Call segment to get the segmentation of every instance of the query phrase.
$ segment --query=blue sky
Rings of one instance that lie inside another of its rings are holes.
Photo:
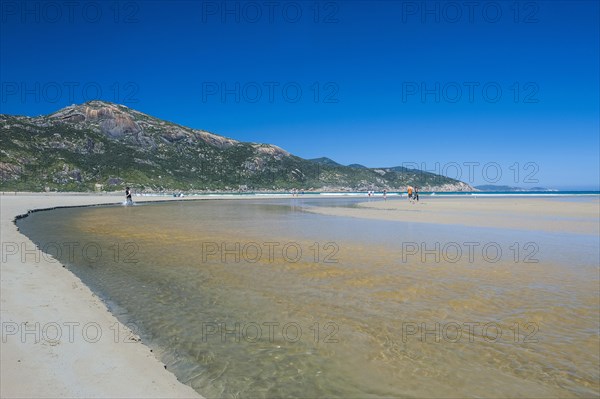
[[[242,140],[274,143],[303,158],[327,156],[343,164],[360,163],[370,167],[404,165],[442,173],[475,184],[504,184],[531,187],[598,189],[600,164],[599,1],[481,1],[477,2],[411,1],[271,1],[263,2],[179,1],[139,1],[23,2],[2,0],[0,9],[1,113],[31,115],[46,114],[73,103],[99,98],[119,103],[167,120]]]

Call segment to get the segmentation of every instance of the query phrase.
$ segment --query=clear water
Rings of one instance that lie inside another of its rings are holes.
[[[299,199],[280,200],[200,201],[118,207],[63,209],[35,213],[19,222],[20,230],[66,265],[105,300],[122,321],[136,323],[143,338],[183,383],[189,384],[206,397],[346,397],[587,397],[599,394],[599,302],[600,296],[598,236],[432,225],[329,217],[303,212],[307,206],[352,206],[356,199],[312,200]],[[59,253],[55,247],[71,241],[86,249]],[[485,246],[502,249],[501,257],[481,252]],[[457,246],[464,253],[457,261]],[[473,247],[472,260],[466,253]]]

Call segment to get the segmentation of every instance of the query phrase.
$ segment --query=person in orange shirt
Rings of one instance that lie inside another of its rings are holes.
[[[411,200],[412,200],[413,194],[413,188],[412,186],[408,186],[408,190],[407,188],[408,194],[408,199]]]

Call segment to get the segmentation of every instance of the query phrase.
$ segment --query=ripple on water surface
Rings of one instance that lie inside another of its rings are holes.
[[[104,207],[35,213],[19,223],[22,231],[38,243],[61,242],[99,243],[103,256],[93,260],[76,252],[75,259],[61,259],[77,275],[108,302],[123,320],[136,322],[145,340],[179,378],[207,397],[381,397],[385,396],[456,397],[570,397],[598,395],[598,360],[598,282],[597,247],[590,236],[535,234],[540,250],[538,263],[512,262],[508,256],[495,263],[467,259],[451,262],[404,256],[402,243],[492,241],[507,249],[516,238],[522,242],[531,241],[532,232],[514,232],[326,217],[302,212],[297,202],[265,201],[208,201],[128,207]],[[557,259],[577,259],[569,263]]]

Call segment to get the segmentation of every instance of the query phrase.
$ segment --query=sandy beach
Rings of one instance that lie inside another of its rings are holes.
[[[2,328],[1,357],[1,398],[33,397],[120,397],[156,398],[163,397],[192,398],[201,396],[190,387],[179,382],[150,351],[144,344],[140,342],[108,311],[106,307],[79,279],[48,255],[42,256],[31,241],[19,232],[13,221],[16,216],[27,213],[30,209],[98,204],[120,203],[123,196],[107,195],[79,195],[8,194],[0,196],[2,247],[1,280],[1,316]],[[146,197],[145,201],[162,200],[166,198]]]
[[[422,197],[420,202],[411,203],[405,198],[385,201],[377,200],[365,201],[352,208],[346,207],[310,207],[307,211],[332,216],[340,216],[417,223],[426,223],[526,230],[590,234],[600,234],[600,199],[596,196],[585,202],[568,202],[556,199],[514,197],[516,198],[489,198],[470,196],[460,198]]]
[[[0,318],[2,323],[1,362],[1,397],[201,397],[192,388],[178,381],[143,343],[107,309],[106,305],[77,277],[49,255],[36,250],[35,244],[19,232],[12,220],[34,209],[102,204],[119,204],[124,200],[121,194],[4,194],[0,198],[2,246]],[[500,199],[496,198],[422,198],[421,203],[411,204],[404,198],[384,201],[380,198],[367,199],[352,207],[309,206],[303,210],[325,215],[406,222],[503,228],[531,231],[563,232],[581,234],[599,234],[600,203],[597,197],[583,201],[531,198]],[[181,200],[181,198],[164,197],[134,197],[135,202]],[[212,197],[187,197],[183,200],[228,198],[251,199],[256,197]]]

